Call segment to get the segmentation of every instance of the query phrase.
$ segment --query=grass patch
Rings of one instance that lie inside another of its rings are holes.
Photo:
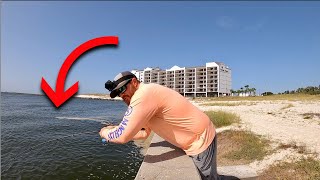
[[[304,116],[303,119],[312,119],[312,117],[310,116]]]
[[[259,179],[289,179],[299,179],[303,180],[305,179],[316,180],[320,179],[320,161],[310,157],[308,158],[301,158],[299,161],[295,162],[285,162],[275,165],[271,166],[268,170],[264,171],[259,177]]]
[[[227,103],[221,102],[214,102],[212,103],[204,103],[200,105],[203,106],[236,106],[247,105],[245,106],[252,105],[256,105],[256,103],[252,102],[251,103],[247,102],[230,103],[226,102]]]
[[[240,117],[237,115],[233,113],[230,113],[222,111],[205,111],[205,113],[210,119],[217,128],[225,126],[228,126],[234,123],[239,123],[240,121]]]
[[[288,104],[288,105],[280,109],[282,110],[287,109],[295,106],[292,104]]]
[[[316,95],[300,94],[282,94],[284,95],[279,95],[261,96],[241,97],[237,96],[217,97],[207,97],[195,98],[194,100],[198,102],[202,101],[242,101],[246,100],[251,101],[261,101],[266,100],[270,101],[277,100],[299,101],[313,101],[320,100],[320,95]]]
[[[223,103],[220,102],[216,103],[208,103],[200,104],[203,106],[238,106],[242,104],[240,103]]]
[[[239,145],[240,146],[236,149],[225,154],[224,157],[233,160],[247,160],[251,161],[256,160],[260,160],[268,154],[268,149],[270,148],[269,141],[263,138],[248,131],[226,131],[227,135],[234,143]]]
[[[303,146],[299,146],[295,143],[297,142],[291,142],[288,144],[280,143],[279,147],[277,148],[282,149],[286,149],[291,148],[297,150],[298,153],[303,154],[308,154],[309,152],[307,150],[305,145]]]
[[[315,117],[316,117],[320,118],[320,113],[305,113],[300,115],[304,116],[303,119],[311,119]]]

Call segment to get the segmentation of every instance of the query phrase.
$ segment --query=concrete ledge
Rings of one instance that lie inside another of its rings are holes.
[[[190,157],[186,155],[184,151],[172,145],[160,137],[155,133],[145,156],[144,160],[134,180],[175,180],[179,179],[186,180],[201,180],[200,176],[195,165]],[[249,180],[253,180],[257,179],[257,172],[248,166],[244,165],[239,165],[237,166],[229,166],[217,167],[218,174],[222,180],[233,180],[238,179]]]
[[[199,180],[201,179],[195,166],[191,158],[186,155],[184,151],[172,145],[161,138],[155,134],[152,140],[149,148],[142,164],[135,179],[136,180],[140,180],[144,179],[151,180],[149,179],[166,180],[175,180],[179,179],[188,180]]]

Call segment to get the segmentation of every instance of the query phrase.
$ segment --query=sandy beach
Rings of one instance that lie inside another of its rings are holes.
[[[316,154],[317,159],[320,159],[320,101],[296,101],[276,100],[274,101],[224,101],[224,103],[237,103],[237,106],[206,106],[202,104],[206,102],[192,102],[198,107],[204,111],[209,111],[211,110],[216,111],[220,110],[237,114],[241,119],[241,123],[233,126],[217,129],[217,133],[227,129],[234,129],[249,130],[256,134],[261,135],[267,139],[272,141],[273,146],[277,146],[281,143],[286,144],[291,144],[293,143],[299,146],[304,146],[309,153]],[[254,162],[249,165],[258,172],[261,172],[271,165],[277,162],[292,160],[304,156],[296,152],[296,150],[288,148],[288,149],[278,150],[272,154],[266,157],[261,161]]]

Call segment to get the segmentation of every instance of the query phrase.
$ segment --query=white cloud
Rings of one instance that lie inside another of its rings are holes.
[[[244,30],[247,31],[258,31],[264,28],[267,22],[267,18],[263,18],[254,23],[250,25],[244,26]]]
[[[217,26],[225,29],[230,29],[234,27],[235,26],[235,22],[231,17],[227,16],[221,16],[217,18],[216,22]]]

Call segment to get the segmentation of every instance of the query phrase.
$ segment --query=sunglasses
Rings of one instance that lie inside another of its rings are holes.
[[[120,95],[124,93],[126,91],[127,87],[127,86],[131,81],[133,79],[131,79],[121,87],[118,89],[118,93],[119,91],[118,95],[120,98]]]

